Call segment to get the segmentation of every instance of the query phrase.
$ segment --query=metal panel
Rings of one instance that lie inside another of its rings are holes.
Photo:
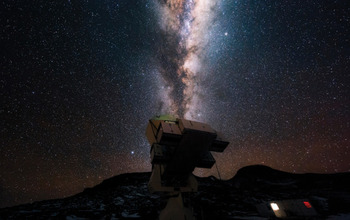
[[[176,145],[180,142],[181,136],[182,135],[180,130],[177,124],[173,123],[169,123],[165,122],[162,121],[160,125],[159,131],[157,135],[157,143],[161,144]]]
[[[157,142],[157,135],[160,124],[161,121],[155,120],[149,120],[149,121],[146,131],[146,136],[150,144],[151,145],[152,145]]]
[[[210,151],[219,152],[223,152],[226,148],[228,146],[229,142],[224,140],[222,137],[223,136],[219,133],[217,133],[217,137],[216,138],[213,142],[209,149]]]
[[[210,152],[208,151],[207,151],[201,155],[199,159],[195,165],[196,167],[203,168],[211,168],[215,163],[216,162],[214,158]]]
[[[172,147],[168,146],[161,145],[157,144],[153,144],[152,148],[151,149],[151,163],[154,164],[164,164],[168,163],[172,156],[174,150]]]
[[[182,133],[193,132],[202,132],[211,133],[215,135],[216,135],[215,129],[214,131],[209,125],[203,123],[187,120],[183,119],[179,119],[179,126]]]

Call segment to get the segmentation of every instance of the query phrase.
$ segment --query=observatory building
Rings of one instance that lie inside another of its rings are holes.
[[[196,192],[198,184],[192,173],[196,167],[201,168],[210,168],[216,163],[210,151],[219,152],[223,152],[230,142],[223,140],[220,134],[219,134],[207,124],[183,119],[178,119],[171,116],[160,116],[154,118],[149,121],[146,131],[146,135],[151,147],[151,152],[152,174],[149,183],[149,189],[151,193],[158,192],[167,192],[170,198],[166,208],[160,213],[160,219],[194,219],[193,214],[189,209],[183,206],[182,196],[181,192]]]

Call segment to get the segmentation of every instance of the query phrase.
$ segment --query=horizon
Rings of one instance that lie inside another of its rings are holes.
[[[94,185],[90,187],[83,188],[82,190],[71,195],[68,195],[63,197],[46,199],[35,201],[34,201],[27,203],[23,203],[12,206],[10,206],[0,207],[0,209],[5,208],[10,208],[19,206],[23,205],[27,205],[39,202],[42,202],[54,200],[58,200],[65,199],[76,196],[77,195],[86,192],[86,190],[93,189],[98,186],[102,184],[106,181],[110,180],[119,176],[130,174],[147,174],[151,175],[152,172],[138,172],[134,171],[136,172],[122,173],[118,174],[114,176],[109,177]],[[202,179],[210,178],[214,177],[216,180],[221,181],[229,181],[234,180],[235,176],[236,176],[238,171],[244,168],[262,167],[267,168],[271,168],[272,170],[290,174],[295,175],[315,175],[313,174],[322,175],[329,175],[346,174],[350,175],[350,171],[346,172],[334,173],[297,173],[287,172],[282,170],[278,170],[268,166],[259,164],[254,164],[256,165],[250,165],[240,168],[231,178],[227,179],[221,179],[217,176],[216,175],[204,176],[198,176],[194,174],[195,177]]]

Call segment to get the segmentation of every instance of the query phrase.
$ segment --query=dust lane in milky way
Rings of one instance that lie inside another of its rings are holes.
[[[215,7],[218,3],[218,1],[207,0],[203,1],[187,0],[170,0],[168,1],[160,1],[158,8],[160,15],[161,34],[162,36],[158,55],[160,66],[159,70],[164,80],[167,93],[164,100],[162,100],[163,106],[161,111],[190,119],[200,119],[201,113],[201,80],[206,74],[203,68],[203,58],[207,52],[206,47],[209,41],[208,28],[209,30],[216,14]]]

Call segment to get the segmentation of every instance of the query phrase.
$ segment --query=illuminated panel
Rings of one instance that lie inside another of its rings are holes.
[[[303,202],[306,207],[308,208],[312,208],[312,207],[310,203],[311,202],[305,201]]]
[[[279,209],[278,205],[276,204],[278,203],[270,203],[271,207],[274,211],[278,211]]]

